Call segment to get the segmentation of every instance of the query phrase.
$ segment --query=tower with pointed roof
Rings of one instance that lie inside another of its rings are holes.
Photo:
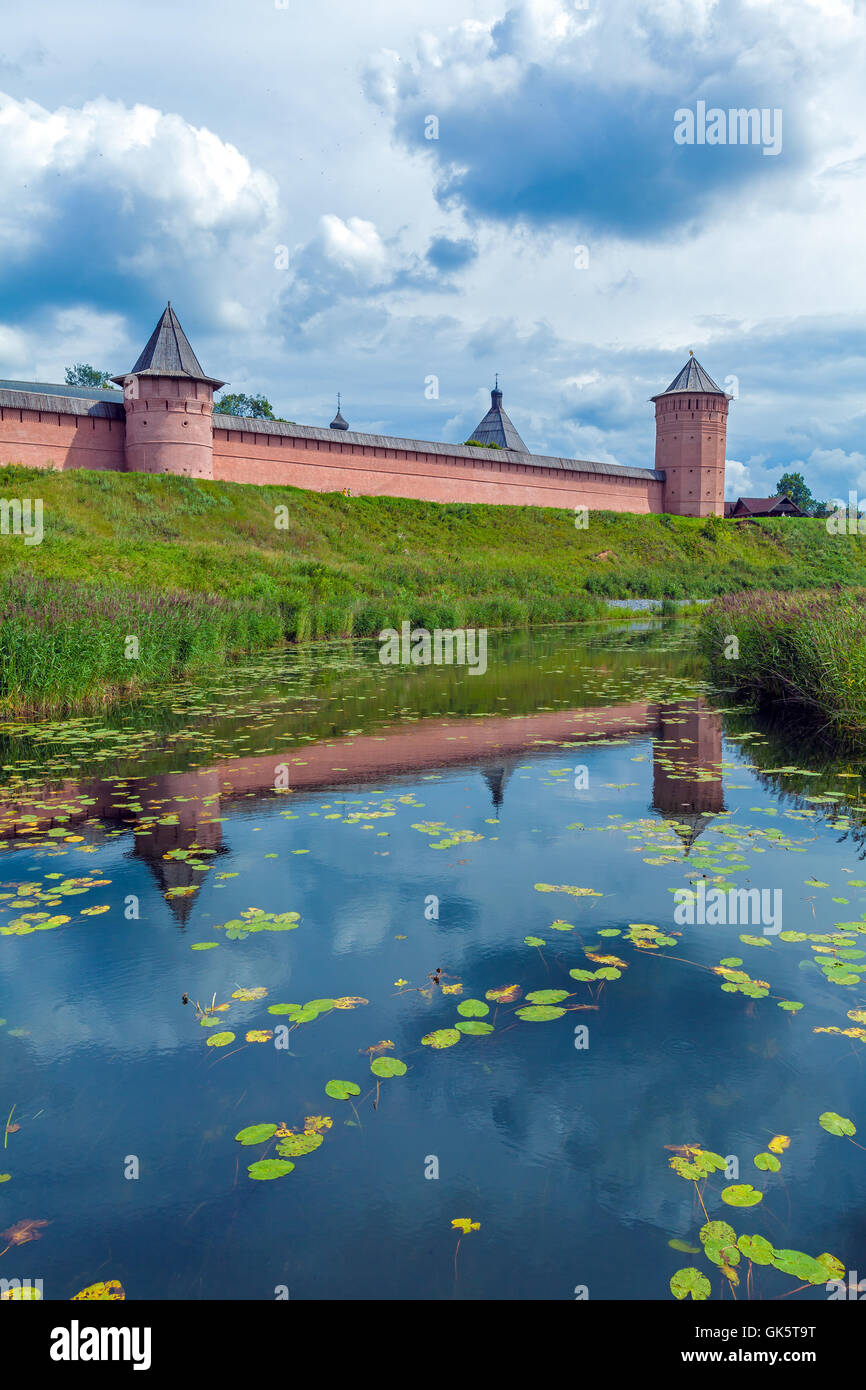
[[[692,516],[724,515],[724,498],[726,427],[730,397],[719,387],[690,352],[687,362],[665,391],[652,398],[656,408],[656,434],[655,469],[665,471],[664,512]]]
[[[501,448],[525,453],[529,452],[521,437],[508,416],[502,404],[503,397],[498,385],[498,372],[495,386],[491,393],[491,407],[471,435],[471,440],[483,445],[495,444]]]
[[[146,345],[130,372],[112,379],[123,387],[126,437],[126,471],[175,474],[197,478],[213,478],[213,393],[225,383],[205,374],[169,302]]]

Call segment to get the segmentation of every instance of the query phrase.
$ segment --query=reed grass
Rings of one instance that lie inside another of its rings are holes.
[[[760,702],[787,704],[806,714],[816,729],[844,739],[860,741],[866,736],[866,589],[836,588],[797,595],[774,592],[735,595],[715,601],[702,614],[699,641],[715,679]]]

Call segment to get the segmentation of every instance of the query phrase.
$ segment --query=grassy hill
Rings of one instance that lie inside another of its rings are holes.
[[[374,633],[405,620],[428,627],[510,626],[582,619],[599,613],[603,597],[706,597],[746,589],[789,589],[866,584],[866,550],[858,537],[830,536],[821,521],[787,519],[748,523],[593,512],[587,529],[576,529],[571,511],[371,498],[157,476],[79,471],[60,473],[0,467],[0,498],[43,498],[44,538],[40,545],[25,545],[22,536],[0,535],[0,574],[4,619],[0,645],[0,701],[25,705],[38,650],[46,653],[39,668],[45,708],[68,679],[72,648],[63,634],[88,619],[106,653],[75,678],[79,701],[84,690],[138,684],[220,657],[227,649],[248,650],[288,639]],[[151,634],[151,661],[131,680],[129,659],[112,655],[120,631]]]

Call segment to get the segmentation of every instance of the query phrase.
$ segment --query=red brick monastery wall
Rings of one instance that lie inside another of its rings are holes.
[[[92,416],[0,407],[0,464],[16,463],[37,468],[53,468],[59,470],[82,468],[98,470],[121,471],[125,470],[125,425],[123,420]]]
[[[338,439],[332,441],[214,429],[213,472],[215,479],[248,483],[289,485],[319,491],[341,491],[349,487],[354,494],[399,496],[442,502],[463,502],[564,507],[577,506],[640,513],[663,511],[663,483],[657,480],[563,471],[534,464],[479,460],[469,456],[463,459],[422,452],[352,444]]]

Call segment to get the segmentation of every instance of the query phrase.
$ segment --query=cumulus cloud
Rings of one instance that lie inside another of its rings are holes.
[[[577,220],[585,229],[655,237],[681,224],[703,221],[725,200],[755,185],[775,199],[797,197],[791,178],[813,164],[822,137],[844,111],[827,101],[827,66],[853,44],[863,53],[863,28],[852,22],[829,26],[810,0],[796,0],[784,10],[732,0],[705,0],[699,5],[640,0],[614,0],[582,10],[564,0],[521,0],[493,22],[466,21],[438,35],[423,34],[413,55],[385,52],[368,64],[365,90],[391,117],[396,137],[405,147],[428,156],[435,168],[439,200],[479,219],[524,220],[538,227]],[[710,108],[782,110],[784,136],[780,155],[767,159],[756,145],[677,145],[673,137],[675,111],[695,107],[700,99]]]
[[[61,107],[51,112],[36,103],[0,94],[0,184],[4,192],[0,214],[0,279],[9,294],[26,302],[51,296],[55,301],[128,302],[131,285],[160,301],[171,278],[182,279],[185,287],[212,281],[215,269],[248,264],[258,242],[272,243],[279,195],[275,181],[212,131],[144,105],[130,106],[100,97],[77,108]]]

